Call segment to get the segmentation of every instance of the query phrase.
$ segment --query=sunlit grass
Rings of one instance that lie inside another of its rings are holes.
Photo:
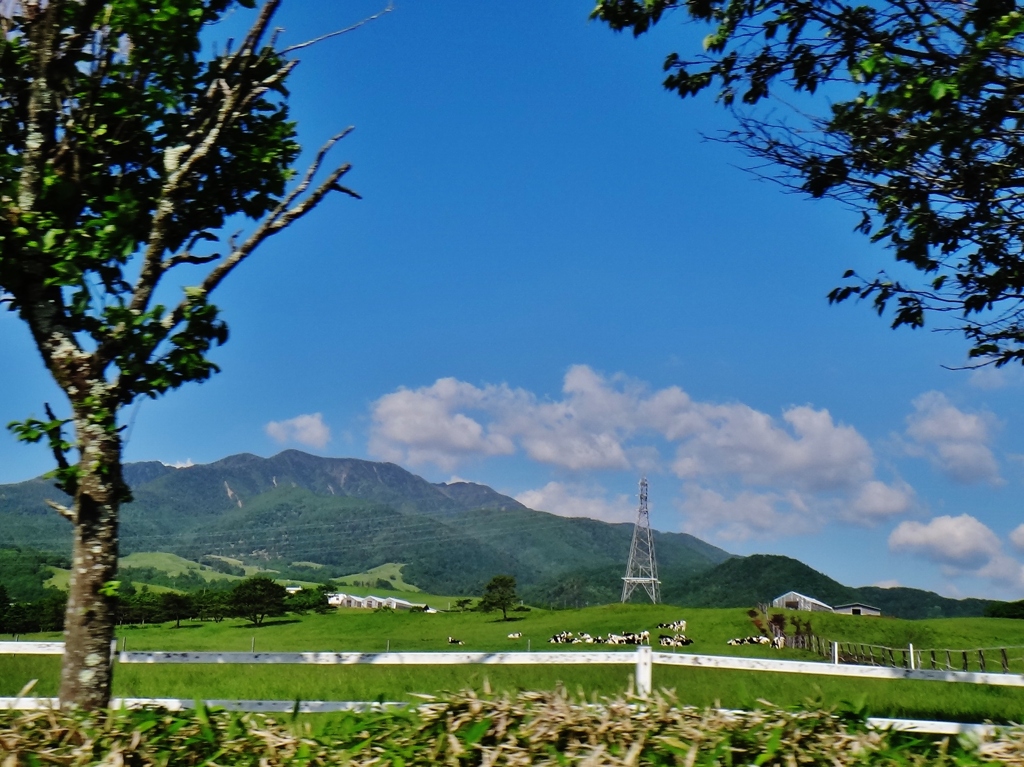
[[[685,617],[695,644],[685,649],[696,653],[813,659],[809,653],[725,645],[727,638],[754,633],[743,610],[688,610],[660,605],[612,605],[571,611],[515,613],[516,621],[502,622],[493,615],[474,613],[427,614],[344,610],[325,615],[287,616],[256,629],[239,620],[185,623],[180,630],[169,625],[118,629],[119,649],[126,641],[128,650],[250,651],[255,638],[256,651],[449,651],[448,635],[466,642],[460,649],[486,651],[605,650],[607,646],[547,644],[547,638],[561,629],[596,634],[650,629],[656,642],[656,623]],[[483,686],[485,678],[494,690],[553,689],[560,683],[587,696],[621,694],[629,686],[633,665],[541,666],[281,666],[147,665],[125,664],[115,670],[115,695],[134,697],[342,700],[412,700],[416,694]],[[863,680],[800,675],[655,666],[654,686],[675,689],[683,704],[748,708],[761,698],[786,707],[814,700],[828,706],[861,701],[873,715],[1007,722],[1024,720],[1024,689],[898,680]],[[814,615],[815,627],[834,637],[841,632],[852,641],[880,643],[902,640],[913,630],[940,646],[965,647],[1024,644],[1024,622],[988,619],[952,619],[917,622]],[[38,678],[37,695],[57,694],[60,658],[40,656],[0,656],[0,695],[14,695],[28,679]],[[508,632],[522,631],[523,639],[508,640]],[[32,638],[59,639],[57,634]]]

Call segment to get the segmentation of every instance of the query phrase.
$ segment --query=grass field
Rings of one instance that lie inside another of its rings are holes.
[[[344,610],[325,615],[287,616],[256,629],[240,621],[211,622],[124,629],[117,633],[129,650],[206,650],[249,651],[254,637],[257,651],[391,651],[449,650],[448,635],[464,640],[466,650],[554,650],[546,638],[560,630],[600,634],[656,628],[656,623],[685,617],[694,644],[686,650],[699,653],[810,659],[810,654],[792,650],[776,651],[761,647],[727,647],[727,638],[753,633],[743,610],[687,610],[661,605],[611,605],[577,610],[553,612],[534,610],[506,623],[480,613],[417,613]],[[559,683],[590,696],[618,694],[627,688],[632,666],[500,667],[365,667],[121,665],[114,676],[117,695],[264,699],[407,700],[414,694],[481,686],[486,678],[494,689],[550,689]],[[675,689],[684,703],[746,708],[761,698],[785,707],[815,700],[827,705],[862,702],[873,715],[925,717],[971,721],[1024,721],[1024,689],[945,683],[845,679],[769,673],[657,667],[654,672],[654,686]],[[913,622],[829,615],[818,630],[849,641],[881,643],[907,637],[906,631],[951,648],[990,646],[995,643],[1024,645],[1024,621],[985,619],[953,619]],[[0,656],[0,695],[13,695],[29,679],[38,678],[37,694],[53,695],[58,687],[58,657]],[[587,645],[558,645],[559,650],[598,649]],[[511,631],[523,631],[523,640],[506,639]],[[33,638],[56,639],[58,634]]]
[[[395,591],[404,592],[421,592],[419,588],[404,581],[402,577],[402,570],[406,565],[397,563],[387,563],[360,573],[353,574],[333,579],[336,584],[347,586],[368,581],[372,583],[380,579],[389,581]]]

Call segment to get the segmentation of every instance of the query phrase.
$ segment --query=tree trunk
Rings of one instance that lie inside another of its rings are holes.
[[[62,668],[60,694],[61,706],[94,709],[107,707],[110,699],[112,675],[111,652],[116,616],[116,598],[108,585],[116,576],[118,547],[118,511],[125,489],[122,478],[120,440],[116,430],[90,422],[85,418],[76,418],[76,437],[81,450],[80,473],[74,507],[75,518],[73,551],[68,604],[65,620],[65,651]]]

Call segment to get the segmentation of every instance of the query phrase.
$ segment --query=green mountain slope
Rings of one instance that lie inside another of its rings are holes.
[[[977,599],[953,600],[930,592],[909,588],[847,587],[791,557],[767,555],[755,555],[743,558],[732,558],[691,578],[664,590],[665,601],[695,607],[748,607],[760,603],[768,603],[791,589],[834,606],[854,602],[862,602],[881,608],[883,615],[913,619],[939,617],[976,617],[984,615],[985,608],[992,601]]]
[[[471,483],[433,484],[393,464],[318,457],[291,450],[266,459],[247,454],[232,456],[210,464],[176,469],[157,463],[132,464],[125,468],[135,499],[122,508],[121,553],[165,551],[196,561],[209,554],[287,569],[293,561],[325,564],[322,577],[368,570],[389,562],[405,562],[404,577],[410,583],[433,593],[475,594],[494,573],[514,574],[524,587],[544,581],[555,582],[566,573],[596,568],[617,572],[624,567],[632,526],[612,525],[588,519],[571,519],[534,511],[488,487]],[[32,545],[49,550],[68,551],[71,526],[45,506],[46,497],[67,502],[46,480],[0,486],[0,545]],[[656,540],[664,570],[690,576],[728,558],[728,553],[683,533],[657,533]],[[608,576],[614,587],[621,575]]]

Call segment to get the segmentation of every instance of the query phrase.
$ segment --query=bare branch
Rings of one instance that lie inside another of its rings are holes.
[[[322,167],[330,150],[343,138],[352,131],[350,127],[335,135],[322,146],[300,182],[260,224],[254,232],[241,243],[237,245],[235,234],[229,239],[232,253],[212,270],[198,287],[200,292],[205,295],[212,291],[264,241],[312,211],[330,192],[340,192],[356,198],[361,198],[356,192],[339,184],[340,179],[352,168],[348,162],[335,169],[312,191],[302,201],[297,200],[309,190],[314,178]],[[179,324],[185,315],[189,300],[185,299],[163,319],[163,327],[169,331]]]
[[[312,46],[325,40],[351,32],[393,11],[394,7],[393,3],[389,0],[388,5],[380,11],[348,27],[325,34],[313,39],[283,49],[280,53],[283,55],[308,47]]]
[[[188,252],[176,255],[164,261],[161,266],[161,270],[165,272],[170,270],[177,266],[184,264],[194,264],[199,265],[209,263],[217,260],[221,258],[221,254],[217,253],[206,255],[195,255]]]
[[[62,516],[68,520],[73,524],[77,524],[77,516],[72,510],[63,505],[52,500],[46,499],[45,502],[49,507],[56,511]]]

